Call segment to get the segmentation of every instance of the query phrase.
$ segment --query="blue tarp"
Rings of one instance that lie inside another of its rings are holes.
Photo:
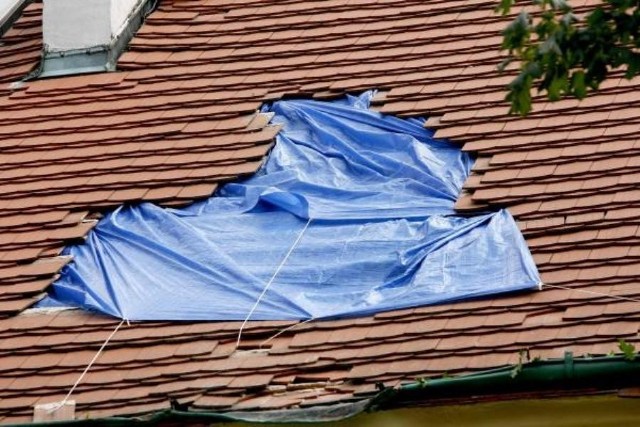
[[[106,215],[88,237],[87,243],[65,249],[75,260],[65,268],[42,306],[60,304],[77,306],[132,320],[244,320],[268,282],[272,283],[250,319],[295,319],[347,317],[519,290],[536,289],[540,279],[525,242],[507,210],[470,217],[457,216],[452,208],[472,165],[472,158],[451,143],[435,139],[422,120],[390,117],[368,110],[371,93],[332,103],[302,100],[276,102],[269,108],[275,115],[271,122],[285,125],[264,166],[250,179],[225,185],[215,196],[182,209],[165,209],[149,203],[122,207]]]

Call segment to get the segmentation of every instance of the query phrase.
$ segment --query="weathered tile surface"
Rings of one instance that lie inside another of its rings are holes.
[[[639,342],[640,300],[640,190],[640,124],[638,80],[610,79],[599,93],[582,101],[568,100],[549,105],[540,99],[527,119],[508,117],[503,85],[512,77],[498,74],[500,31],[507,21],[493,14],[493,0],[423,1],[286,1],[164,0],[147,21],[120,60],[117,73],[32,81],[22,87],[8,86],[35,68],[40,47],[39,4],[31,5],[0,45],[0,240],[0,380],[0,422],[29,421],[34,405],[62,399],[119,321],[79,312],[17,315],[34,302],[68,260],[57,256],[64,245],[82,240],[104,210],[126,203],[149,200],[172,206],[210,195],[220,183],[255,172],[278,130],[256,112],[263,102],[289,96],[328,98],[372,88],[380,89],[375,106],[383,112],[403,116],[427,116],[438,137],[450,139],[480,156],[457,204],[461,212],[507,206],[518,220],[546,283],[550,286],[537,293],[382,313],[374,317],[294,325],[286,322],[251,322],[245,332],[240,352],[234,352],[239,323],[132,323],[121,327],[73,394],[79,416],[97,417],[152,412],[170,407],[170,398],[199,410],[290,408],[360,399],[375,393],[377,381],[391,386],[418,378],[480,370],[517,362],[519,349],[529,348],[532,356],[559,357],[568,349],[577,354],[604,354],[616,349],[616,339]],[[582,11],[595,1],[571,2]]]
[[[0,47],[0,93],[3,97],[9,93],[8,85],[20,80],[33,71],[39,59],[42,46],[42,27],[41,23],[42,11],[42,5],[39,1],[28,5],[24,9],[20,17],[4,35],[2,35]]]

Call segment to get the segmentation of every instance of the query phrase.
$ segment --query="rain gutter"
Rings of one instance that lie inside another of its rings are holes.
[[[532,393],[549,391],[584,390],[595,390],[599,392],[616,391],[621,388],[640,385],[640,358],[630,360],[622,356],[607,356],[574,358],[571,353],[566,353],[564,358],[529,362],[462,376],[422,380],[394,388],[384,389],[373,398],[350,404],[342,404],[343,419],[365,412],[402,407],[408,402],[419,400],[424,401],[491,395],[504,398],[518,392]],[[278,422],[282,423],[336,421],[336,405],[298,410],[219,413],[168,409],[140,417],[118,417],[24,424],[8,424],[15,427],[76,426],[102,426],[107,427],[130,426],[151,426],[177,422],[184,424],[202,422],[207,423],[241,421],[258,422]],[[314,417],[305,416],[309,412],[316,412]],[[329,419],[322,414],[333,414]]]
[[[419,400],[428,401],[458,398],[468,398],[472,396],[493,396],[496,400],[515,393],[531,393],[547,391],[594,390],[601,392],[640,385],[640,358],[629,360],[622,356],[607,356],[574,358],[571,352],[567,352],[564,358],[535,361],[500,368],[462,376],[421,380],[387,391],[386,390],[376,397],[374,405],[378,409],[402,406],[402,402]]]

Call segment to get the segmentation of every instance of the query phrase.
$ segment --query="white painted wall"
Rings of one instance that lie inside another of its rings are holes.
[[[43,34],[44,42],[50,51],[60,51],[86,48],[109,44],[113,37],[117,35],[123,24],[135,6],[140,0],[44,0],[43,23]]]
[[[111,29],[113,34],[117,34],[126,20],[129,15],[135,7],[141,0],[111,0]]]

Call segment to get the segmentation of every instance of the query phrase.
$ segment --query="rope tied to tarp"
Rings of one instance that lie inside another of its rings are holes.
[[[110,341],[115,335],[125,322],[129,325],[129,321],[123,318],[102,344],[89,363],[78,378],[62,401],[48,409],[48,412],[51,413],[55,412],[64,406],[69,400],[73,393],[84,378],[93,365],[97,360],[100,356]]]
[[[313,220],[310,216],[295,240],[271,277],[264,288],[251,309],[245,318],[239,330],[235,347],[236,351],[240,346],[243,330],[265,295],[288,260],[301,240]]]
[[[607,297],[623,301],[635,302],[640,303],[640,299],[633,298],[621,295],[617,295],[604,293],[595,291],[586,290],[578,288],[567,287],[558,285],[552,285],[545,283],[541,287],[553,288],[577,292],[594,295]]]

